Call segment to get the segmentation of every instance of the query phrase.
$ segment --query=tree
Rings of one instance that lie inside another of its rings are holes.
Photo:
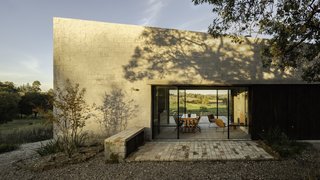
[[[18,103],[20,99],[19,95],[17,92],[17,90],[12,82],[3,82],[5,83],[0,82],[0,123],[3,123],[11,120],[14,118],[18,111]]]
[[[255,0],[191,0],[196,5],[207,3],[212,5],[215,16],[211,25],[209,26],[208,31],[213,37],[226,36],[232,37],[235,42],[242,43],[241,35],[263,34],[271,37],[267,42],[261,53],[264,67],[276,67],[282,70],[288,69],[302,69],[302,79],[311,82],[320,81],[320,1],[318,0]]]
[[[16,93],[18,90],[15,86],[13,82],[7,82],[9,81],[3,82],[0,81],[0,92],[3,92]]]
[[[41,87],[40,89],[41,84],[40,81],[37,80],[33,82],[31,86],[29,83],[25,84],[22,85],[18,87],[18,91],[19,91],[21,95],[26,95],[24,94],[32,92],[39,93],[41,92]]]
[[[58,88],[57,87],[53,102],[55,109],[54,113],[55,117],[52,119],[55,125],[57,132],[59,141],[61,142],[65,153],[70,157],[71,157],[75,150],[83,143],[85,135],[82,131],[82,129],[85,125],[86,120],[91,116],[89,107],[84,100],[84,96],[86,91],[83,87],[80,91],[79,84],[72,85],[68,79],[62,89]]]
[[[34,114],[34,118],[37,118],[38,113],[42,110],[46,111],[51,107],[48,105],[49,101],[47,96],[45,93],[33,92],[29,92],[27,93],[21,97],[21,101],[19,103],[20,112],[21,114],[30,115],[33,113]]]
[[[208,105],[209,104],[209,100],[207,96],[206,95],[202,95],[201,102],[202,105]]]
[[[40,89],[41,84],[40,81],[37,80],[33,82],[32,85],[32,91],[35,92],[41,92],[41,87]]]
[[[52,106],[53,100],[53,96],[54,92],[51,88],[48,92],[41,92],[41,87],[40,89],[41,83],[37,80],[33,82],[31,87],[29,83],[22,85],[18,88],[19,94],[21,95],[21,99],[19,103],[19,106],[20,114],[29,115],[34,114],[34,118],[37,118],[38,114],[43,111],[46,112],[53,109],[53,104]]]

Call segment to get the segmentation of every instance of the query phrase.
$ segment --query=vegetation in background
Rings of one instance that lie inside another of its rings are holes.
[[[16,144],[14,144],[0,143],[0,153],[3,153],[15,150],[16,149],[20,146]]]
[[[53,136],[52,125],[36,124],[37,125],[32,125],[22,128],[16,129],[11,131],[7,131],[1,132],[1,142],[9,143],[18,144],[33,142],[42,141],[42,140],[51,139]]]
[[[212,24],[208,27],[208,32],[214,37],[228,36],[233,38],[233,41],[240,43],[244,41],[240,36],[260,34],[269,36],[271,39],[266,39],[267,43],[261,52],[263,60],[264,67],[274,67],[279,70],[294,69],[303,69],[302,78],[307,81],[320,81],[320,18],[320,0],[288,0],[284,1],[266,0],[250,0],[246,1],[240,0],[191,0],[196,5],[206,3],[211,5],[214,14]]]
[[[45,112],[52,111],[53,106],[52,105],[53,93],[52,89],[46,92],[41,92],[41,87],[40,89],[41,83],[38,81],[34,81],[31,86],[28,84],[17,87],[11,82],[0,82],[0,124],[5,123],[14,119],[20,114],[20,118],[34,114],[34,118],[38,117],[39,112]]]
[[[291,157],[301,153],[307,146],[308,145],[307,143],[297,142],[296,140],[290,139],[288,137],[285,133],[281,131],[279,127],[275,127],[277,128],[271,128],[266,132],[262,134],[261,133],[261,137],[265,143],[271,147],[274,150],[279,153],[280,156],[285,158],[287,157]]]
[[[3,123],[7,122],[11,120],[15,117],[18,112],[18,104],[20,100],[20,97],[17,89],[12,82],[3,82],[5,83],[0,82],[0,124]]]
[[[85,125],[86,120],[90,118],[91,114],[90,115],[89,107],[84,100],[84,96],[86,91],[84,88],[80,89],[78,84],[72,85],[68,79],[65,84],[63,89],[58,88],[54,97],[53,103],[55,107],[55,118],[52,119],[56,126],[57,130],[58,138],[65,153],[70,157],[71,157],[74,152],[77,151],[80,146],[83,145],[86,137],[86,134],[82,132],[82,129]]]
[[[194,113],[199,115],[216,114],[217,108],[217,102],[216,95],[208,94],[200,94],[186,93],[186,112],[189,113]],[[218,105],[218,111],[219,115],[227,116],[227,95],[225,94],[219,94]],[[178,106],[177,105],[177,95],[173,94],[170,94],[169,101],[169,108],[170,114],[172,114],[177,111]],[[180,105],[179,110],[180,112],[184,112],[184,95],[181,95],[179,101]]]
[[[46,112],[51,110],[52,112],[53,107],[52,103],[53,99],[53,90],[49,90],[48,92],[42,93],[40,88],[41,84],[39,81],[34,81],[31,87],[29,84],[23,85],[18,88],[21,95],[21,99],[19,103],[19,108],[21,116],[24,115],[28,115],[26,116],[33,114],[35,119],[36,118],[38,117],[39,112],[43,111]]]
[[[14,120],[9,122],[5,124],[1,124],[0,127],[0,144],[1,148],[0,153],[10,151],[15,149],[19,147],[20,144],[40,141],[53,138],[53,131],[52,124],[48,124],[44,119],[39,119],[35,120],[31,119],[24,119],[20,120]]]
[[[15,149],[19,147],[19,145],[23,143],[34,142],[53,138],[52,123],[47,123],[43,117],[48,113],[52,111],[52,89],[47,92],[41,92],[41,83],[38,81],[34,81],[31,86],[28,84],[16,87],[13,82],[0,82],[0,149],[0,153],[10,151]],[[30,115],[34,114],[33,119],[30,119]],[[40,113],[42,118],[38,118]]]

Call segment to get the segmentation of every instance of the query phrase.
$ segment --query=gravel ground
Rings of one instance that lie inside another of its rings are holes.
[[[46,141],[42,141],[31,143],[23,144],[16,150],[11,152],[0,154],[0,170],[4,167],[5,167],[19,160],[22,160],[30,158],[34,158],[38,157],[38,156],[35,150],[40,147],[41,147],[42,144],[45,144],[51,140],[44,140]]]
[[[31,172],[27,170],[18,169],[9,162],[0,164],[0,179],[291,179],[308,179],[313,176],[316,179],[320,179],[320,164],[319,151],[314,150],[310,150],[305,152],[299,157],[278,161],[237,161],[185,162],[139,162],[108,164],[104,163],[103,158],[103,153],[101,153],[92,159],[86,162],[67,166],[42,172]],[[0,161],[3,161],[3,156],[0,156]]]

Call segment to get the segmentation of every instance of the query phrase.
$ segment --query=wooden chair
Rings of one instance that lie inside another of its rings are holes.
[[[202,117],[199,116],[196,120],[195,118],[194,131],[194,133],[197,129],[200,133],[201,131],[201,129],[199,125],[200,119]]]
[[[182,126],[184,122],[182,121],[184,120],[179,120],[178,116],[177,115],[173,115],[173,117],[177,126],[175,129],[176,132],[177,128],[179,128],[179,130],[182,130]]]
[[[216,130],[216,132],[218,128],[223,128],[223,133],[224,133],[226,125],[225,124],[222,119],[215,119],[215,124],[217,125]]]

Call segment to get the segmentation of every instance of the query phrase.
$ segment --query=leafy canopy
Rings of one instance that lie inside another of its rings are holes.
[[[266,46],[262,51],[263,64],[266,67],[274,66],[283,70],[287,68],[302,69],[302,78],[309,82],[316,81],[320,81],[320,0],[191,0],[196,5],[207,3],[212,5],[215,16],[211,25],[209,26],[208,31],[213,37],[224,36],[231,36],[235,42],[241,43],[240,35],[247,35],[258,34],[266,35],[270,37]]]

